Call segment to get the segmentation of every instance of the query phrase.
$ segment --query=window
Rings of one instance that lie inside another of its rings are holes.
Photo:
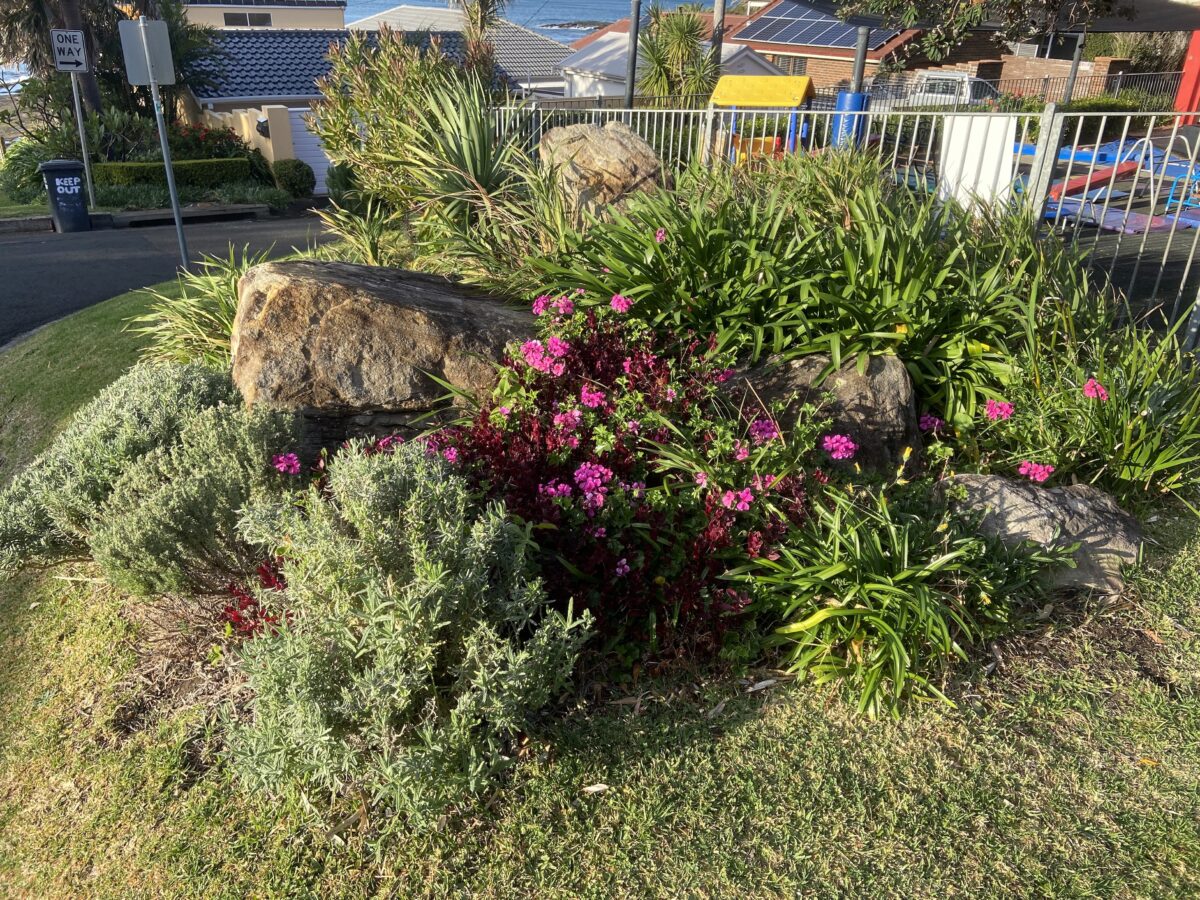
[[[270,27],[272,23],[272,16],[268,13],[251,13],[241,12],[233,13],[227,12],[223,14],[225,27]]]
[[[773,55],[766,58],[786,75],[802,75],[806,74],[807,62],[807,58],[798,56]]]

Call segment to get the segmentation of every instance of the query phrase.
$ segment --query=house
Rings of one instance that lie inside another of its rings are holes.
[[[305,119],[313,102],[321,97],[316,82],[329,73],[328,53],[331,45],[345,43],[353,29],[372,33],[371,19],[365,27],[326,29],[229,28],[216,32],[213,55],[196,66],[204,78],[194,90],[189,117],[232,129],[271,160],[295,157],[309,163],[317,177],[317,193],[323,192],[328,160],[317,137],[308,129]],[[510,31],[502,26],[495,37],[497,76],[516,92],[537,90],[546,83],[561,82],[557,64],[571,52],[565,45],[536,35],[516,26]],[[459,29],[414,28],[404,32],[404,39],[423,47],[436,43],[442,53],[461,63],[466,59],[466,41]]]
[[[566,98],[620,96],[625,93],[628,61],[628,33],[610,32],[595,37],[561,63]],[[781,71],[747,46],[725,43],[722,47],[722,71],[727,74],[748,75],[780,75]]]
[[[491,35],[498,70],[509,84],[527,93],[561,95],[563,88],[563,79],[559,66],[572,52],[568,46],[510,21],[501,18]],[[426,31],[433,33],[461,32],[464,24],[463,12],[458,9],[422,7],[402,5],[350,23],[351,30],[378,31],[383,24],[394,30],[411,33]]]
[[[189,0],[184,8],[189,22],[219,29],[239,28],[325,29],[344,28],[345,0],[226,0]]]

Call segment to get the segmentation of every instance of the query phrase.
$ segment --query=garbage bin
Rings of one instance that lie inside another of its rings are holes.
[[[84,167],[80,160],[50,160],[39,165],[39,171],[43,176],[47,191],[51,216],[57,232],[74,232],[90,230],[91,226],[85,198]]]

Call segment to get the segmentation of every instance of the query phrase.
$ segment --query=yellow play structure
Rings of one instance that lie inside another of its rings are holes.
[[[710,109],[729,109],[734,113],[730,121],[729,145],[731,162],[743,162],[755,157],[772,157],[795,152],[799,142],[803,139],[800,110],[808,108],[815,92],[811,78],[807,76],[762,76],[724,75],[718,81],[710,100]],[[753,136],[753,126],[749,137],[739,134],[739,111],[752,119],[755,110],[790,111],[786,135]]]

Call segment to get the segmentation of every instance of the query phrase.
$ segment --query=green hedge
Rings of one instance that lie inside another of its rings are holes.
[[[222,158],[224,159],[182,160],[172,163],[176,182],[179,187],[197,187],[212,188],[232,182],[245,182],[251,180],[252,174],[249,160],[245,158]],[[98,163],[92,168],[96,186],[126,186],[148,184],[166,185],[165,168],[161,162],[120,162],[116,163]]]

